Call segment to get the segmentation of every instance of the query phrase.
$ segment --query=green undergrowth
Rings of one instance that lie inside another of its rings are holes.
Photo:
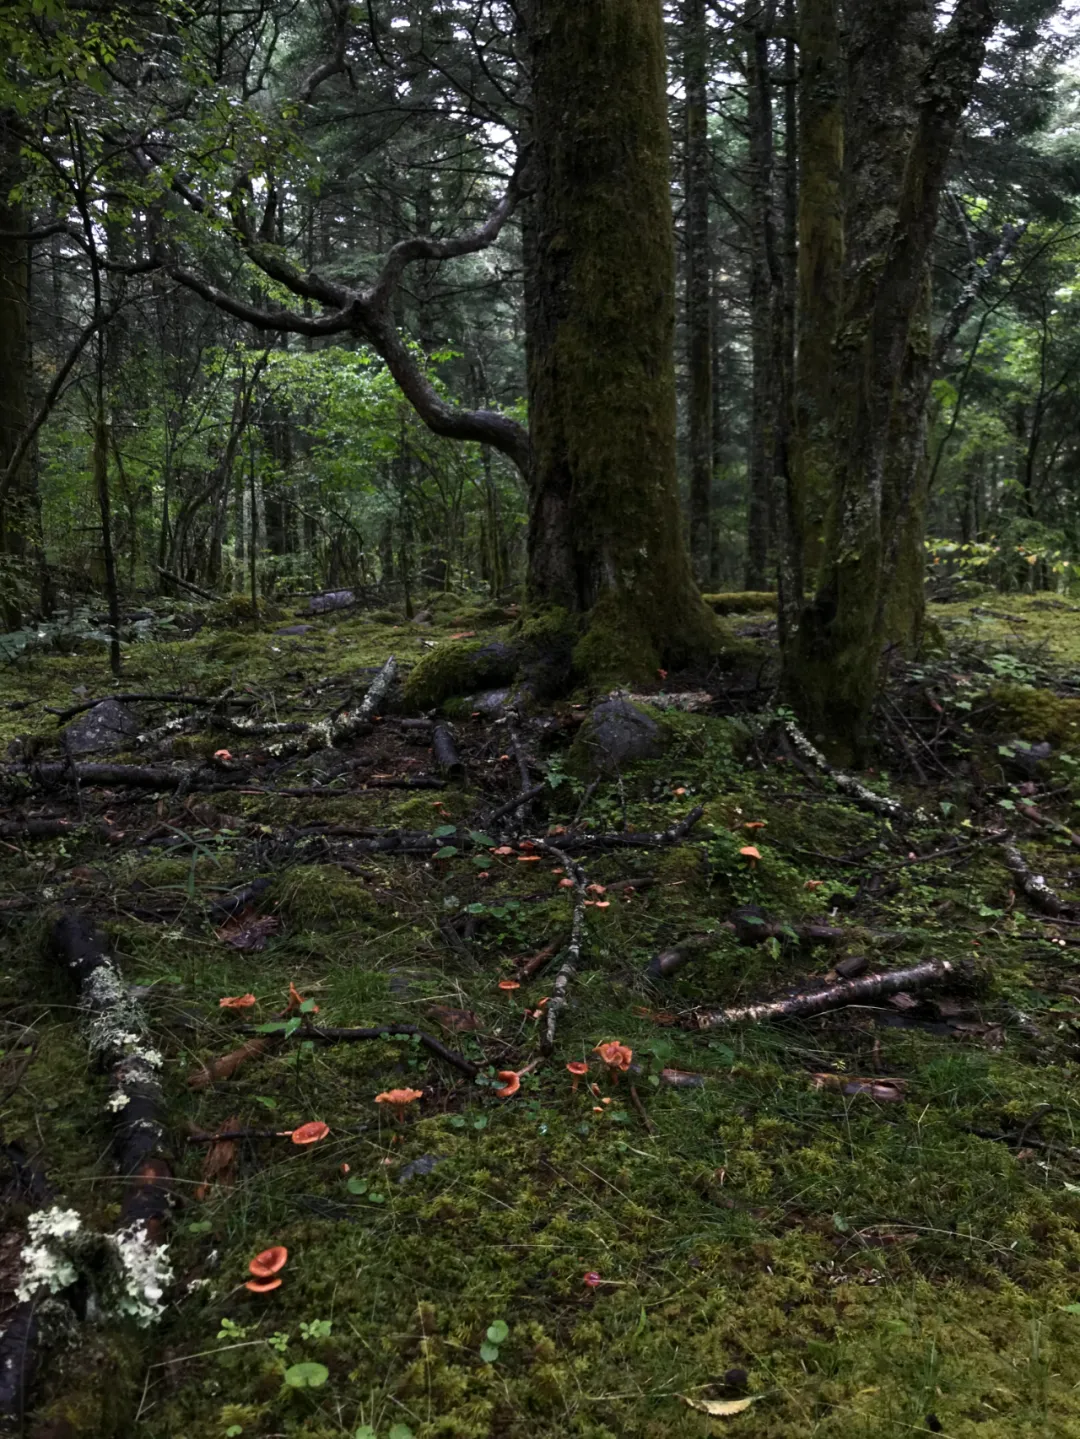
[[[996,847],[976,837],[987,817],[943,785],[917,790],[880,771],[868,779],[899,791],[923,816],[899,828],[802,779],[770,746],[764,722],[669,713],[665,755],[590,786],[566,773],[566,744],[545,750],[547,824],[664,831],[700,802],[705,816],[683,846],[590,852],[583,956],[552,1057],[503,1100],[494,1091],[534,1058],[558,959],[518,989],[499,990],[523,957],[566,942],[573,907],[556,859],[487,853],[481,788],[512,793],[516,776],[480,718],[457,726],[470,763],[469,788],[309,798],[151,796],[115,813],[136,832],[164,819],[189,847],[103,845],[89,832],[0,851],[0,896],[35,894],[35,910],[2,912],[0,1130],[42,1164],[55,1194],[104,1228],[117,1220],[121,1187],[109,1170],[105,1079],[91,1070],[66,977],[44,949],[49,922],[64,901],[93,912],[145,1006],[164,1056],[176,1201],[169,1238],[177,1281],[163,1323],[140,1337],[133,1400],[118,1419],[80,1418],[76,1398],[87,1389],[87,1347],[56,1350],[34,1397],[39,1414],[68,1412],[72,1433],[174,1439],[371,1436],[383,1439],[689,1439],[729,1431],[749,1439],[1080,1436],[1080,1111],[1076,1083],[1076,949],[1050,941],[1072,936],[1026,915]],[[177,686],[180,661],[204,668],[193,685],[273,684],[286,714],[299,711],[312,684],[336,701],[353,677],[393,652],[415,661],[430,630],[354,619],[318,627],[318,653],[283,661],[271,633],[229,631],[248,659],[213,658],[220,633],[132,653],[125,687]],[[813,1020],[695,1032],[673,1021],[695,1007],[746,1003],[795,991],[862,953],[876,969],[948,958],[959,971],[946,996],[967,1027],[879,1004]],[[405,1035],[334,1045],[280,1030],[228,1080],[190,1089],[186,1078],[280,1016],[291,984],[318,1006],[318,1026],[419,1025],[480,1068],[476,1083]],[[446,830],[448,855],[429,861],[366,853],[302,830],[320,824]],[[35,660],[24,679],[38,703],[64,703],[73,684],[105,685],[94,656]],[[1080,870],[1064,837],[1018,835],[1027,860],[1066,898],[1080,898]],[[261,876],[271,881],[252,913],[231,925],[207,915],[208,898]],[[239,1143],[225,1175],[204,1173],[207,1146],[190,1138],[232,1124],[268,1134]],[[249,1258],[273,1243],[290,1249],[281,1288],[266,1296],[244,1290]],[[686,936],[709,931],[713,938],[669,981],[646,978],[650,957]],[[786,923],[768,942],[746,946],[726,924],[735,910]],[[592,1049],[609,1038],[631,1046],[638,1069],[613,1084]],[[132,1337],[102,1331],[92,1373],[120,1362],[129,1384]],[[374,1097],[399,1086],[425,1092],[399,1127]],[[843,1093],[844,1081],[867,1077],[899,1085],[894,1102]],[[709,1419],[685,1399],[754,1400],[731,1419]],[[331,1134],[306,1149],[274,1135],[319,1118]],[[800,940],[797,927],[813,921],[843,928],[839,946]],[[274,919],[256,950],[231,943],[253,918]],[[3,714],[14,731],[48,734],[45,717]],[[563,1067],[587,1059],[598,1097]],[[219,998],[252,993],[254,1009],[222,1011]],[[957,845],[957,855],[916,865],[904,861]],[[662,1070],[693,1077],[676,1088]]]

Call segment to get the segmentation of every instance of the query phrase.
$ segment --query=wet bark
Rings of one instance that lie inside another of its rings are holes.
[[[528,362],[533,451],[529,541],[530,600],[587,617],[587,630],[574,655],[580,669],[596,678],[648,676],[662,660],[688,657],[714,643],[715,627],[693,584],[681,527],[677,492],[674,360],[674,248],[670,200],[665,48],[660,0],[615,0],[587,7],[576,0],[535,0],[530,14],[533,65],[535,209],[532,219]]]

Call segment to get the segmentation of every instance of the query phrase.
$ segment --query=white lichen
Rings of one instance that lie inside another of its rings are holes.
[[[173,1276],[166,1245],[152,1243],[143,1225],[136,1224],[109,1238],[119,1267],[119,1281],[113,1303],[113,1312],[132,1318],[141,1327],[145,1327],[159,1319],[164,1309],[164,1293]]]
[[[130,1102],[130,1096],[122,1091],[117,1091],[112,1094],[106,1102],[106,1108],[110,1111],[115,1113],[126,1107]]]
[[[77,1211],[55,1207],[31,1215],[27,1223],[29,1242],[22,1251],[23,1270],[16,1288],[18,1302],[25,1302],[43,1291],[54,1295],[72,1284],[77,1276],[77,1270],[69,1252],[69,1245],[82,1232],[82,1221]]]

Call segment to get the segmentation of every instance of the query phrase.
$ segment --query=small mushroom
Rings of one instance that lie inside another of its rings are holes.
[[[632,1049],[617,1041],[609,1041],[597,1045],[594,1050],[600,1057],[603,1063],[607,1066],[612,1083],[617,1083],[619,1074],[628,1071],[633,1057]]]
[[[572,1077],[572,1082],[571,1093],[576,1094],[581,1077],[588,1073],[588,1064],[584,1061],[572,1061],[567,1063],[566,1068]]]
[[[303,1146],[313,1144],[322,1140],[330,1133],[329,1126],[321,1121],[308,1121],[292,1131],[291,1136],[293,1144]]]
[[[253,1279],[246,1282],[244,1287],[250,1292],[257,1294],[266,1294],[282,1286],[282,1280],[280,1277],[274,1277],[263,1281]]]
[[[407,1107],[422,1098],[423,1091],[405,1088],[386,1091],[376,1096],[375,1100],[376,1104],[389,1104],[393,1110],[396,1121],[400,1124],[404,1122],[404,1118]]]
[[[515,991],[520,988],[520,982],[512,979],[503,979],[498,982],[498,989],[505,993],[509,993]]]
[[[255,994],[248,993],[243,995],[223,997],[218,1001],[220,1009],[241,1010],[254,1006],[257,1002]]]
[[[757,847],[752,845],[741,847],[739,853],[750,861],[751,868],[753,869],[761,858],[761,854]]]
[[[513,1071],[498,1071],[498,1078],[506,1081],[505,1086],[494,1091],[497,1097],[508,1098],[519,1092],[521,1085],[520,1075]]]
[[[256,1255],[249,1263],[249,1272],[256,1280],[265,1280],[273,1277],[284,1267],[288,1259],[288,1249],[284,1246],[273,1246]]]

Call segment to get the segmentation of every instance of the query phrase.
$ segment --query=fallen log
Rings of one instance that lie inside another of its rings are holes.
[[[799,757],[825,776],[830,777],[840,791],[861,807],[889,818],[898,819],[905,817],[905,807],[898,801],[886,796],[878,794],[853,776],[834,768],[793,721],[784,726],[786,733]]]
[[[709,1011],[697,1010],[684,1015],[681,1022],[684,1028],[695,1030],[719,1028],[742,1023],[760,1023],[778,1019],[811,1017],[833,1009],[931,985],[957,972],[957,966],[949,961],[930,960],[908,968],[869,975],[859,979],[831,985],[817,991],[800,993],[786,999],[749,1006]]]
[[[465,770],[456,741],[449,726],[444,723],[437,723],[432,732],[432,749],[436,764],[443,775],[452,779],[459,779],[464,776]]]

